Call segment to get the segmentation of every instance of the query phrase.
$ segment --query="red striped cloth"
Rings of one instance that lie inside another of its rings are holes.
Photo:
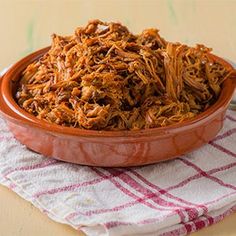
[[[236,209],[236,112],[228,111],[223,129],[217,137],[208,144],[194,152],[171,161],[143,167],[129,168],[102,168],[88,167],[65,163],[44,157],[29,150],[18,142],[9,131],[4,121],[0,117],[0,183],[7,186],[40,209],[56,221],[68,224],[77,229],[83,230],[88,235],[184,235],[198,230],[219,221]]]

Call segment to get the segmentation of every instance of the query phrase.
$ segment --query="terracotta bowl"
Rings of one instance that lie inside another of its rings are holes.
[[[48,51],[49,47],[38,51],[24,58],[12,66],[2,78],[0,81],[0,110],[15,138],[32,150],[47,156],[69,162],[85,165],[111,167],[118,167],[145,165],[162,161],[174,158],[198,148],[215,137],[222,127],[226,111],[234,91],[236,84],[235,75],[224,82],[221,94],[217,102],[204,112],[192,119],[181,123],[162,128],[156,128],[137,131],[101,131],[83,130],[76,128],[63,127],[40,120],[25,111],[18,106],[14,99],[15,90],[22,71],[31,63],[36,60]],[[232,68],[231,65],[222,59],[214,56],[228,67]]]

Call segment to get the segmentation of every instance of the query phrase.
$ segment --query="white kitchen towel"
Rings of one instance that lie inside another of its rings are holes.
[[[55,221],[61,222],[83,231],[90,236],[103,235],[182,235],[195,231],[219,221],[232,212],[236,210],[236,112],[228,111],[222,131],[208,144],[191,153],[174,160],[142,167],[124,168],[103,168],[89,167],[66,163],[52,159],[46,158],[29,150],[18,142],[9,131],[4,120],[0,117],[0,183],[8,187],[33,204]]]

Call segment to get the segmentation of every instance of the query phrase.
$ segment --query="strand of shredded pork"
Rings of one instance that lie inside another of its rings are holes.
[[[231,71],[215,60],[210,53],[210,49],[202,45],[198,45],[194,48],[177,43],[170,43],[161,38],[157,29],[144,30],[140,35],[131,34],[126,27],[118,23],[104,23],[98,20],[90,21],[86,27],[77,28],[73,36],[64,37],[53,34],[51,49],[41,58],[28,66],[22,74],[16,96],[18,104],[28,112],[43,120],[65,126],[99,130],[134,130],[146,128],[161,127],[184,121],[197,115],[205,110],[216,101],[220,93],[222,83],[229,75]]]

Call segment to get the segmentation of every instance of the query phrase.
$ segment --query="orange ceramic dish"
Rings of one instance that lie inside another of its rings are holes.
[[[49,48],[44,48],[26,57],[11,67],[5,75],[0,79],[0,110],[8,125],[11,131],[18,140],[29,148],[48,157],[53,157],[60,160],[79,164],[95,166],[114,167],[136,166],[154,163],[174,158],[181,155],[189,152],[201,146],[211,140],[219,131],[222,127],[226,111],[232,97],[236,83],[235,76],[233,75],[223,83],[221,94],[217,102],[204,112],[192,119],[173,125],[161,128],[156,128],[134,131],[106,131],[84,130],[77,128],[64,127],[41,120],[28,113],[18,106],[14,99],[17,83],[23,70],[31,63],[36,60],[49,50]],[[221,61],[226,67],[232,68],[231,65],[220,58],[216,57],[216,59]]]

